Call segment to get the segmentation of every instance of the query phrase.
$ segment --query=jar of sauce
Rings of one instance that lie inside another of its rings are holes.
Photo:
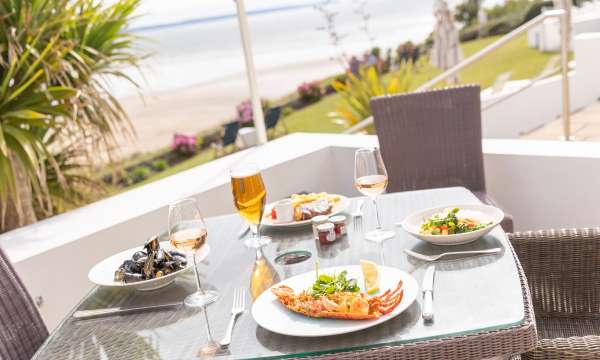
[[[323,215],[319,215],[312,218],[312,224],[313,234],[315,239],[318,239],[317,226],[321,224],[327,223],[329,219],[328,216]]]
[[[334,231],[336,235],[337,239],[347,234],[346,223],[346,217],[343,215],[335,215],[337,216],[332,216],[329,220],[334,226]]]
[[[328,223],[319,224],[316,229],[317,229],[318,238],[319,242],[321,245],[325,245],[334,242],[336,239],[336,237],[333,223],[326,222]]]

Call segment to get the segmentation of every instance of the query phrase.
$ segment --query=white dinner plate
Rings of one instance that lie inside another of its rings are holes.
[[[98,263],[89,271],[88,276],[89,280],[98,285],[114,287],[127,287],[142,291],[155,290],[168,285],[174,281],[176,277],[191,269],[193,265],[192,261],[188,261],[186,269],[171,273],[162,277],[133,283],[126,283],[114,280],[114,273],[125,260],[130,259],[133,254],[138,251],[143,250],[143,246],[138,246],[118,253],[107,258]],[[209,245],[206,242],[201,248],[196,255],[197,262],[201,261],[207,257],[210,251]],[[159,243],[164,250],[176,250],[168,241],[164,241]]]
[[[265,208],[265,213],[262,224],[263,225],[274,227],[290,227],[303,226],[311,223],[311,219],[299,221],[294,221],[286,223],[279,223],[272,219],[271,220],[270,214],[272,210],[276,203],[274,202],[266,205]],[[326,216],[332,216],[340,213],[345,211],[349,207],[350,203],[350,199],[344,196],[336,194],[328,194],[334,196],[340,196],[340,201],[336,202],[332,208],[332,212]]]
[[[400,304],[390,313],[376,319],[362,320],[329,319],[325,318],[312,318],[291,311],[284,307],[272,292],[271,288],[283,285],[289,286],[297,293],[312,286],[315,280],[315,272],[313,271],[301,274],[282,281],[265,291],[257,298],[252,307],[252,315],[257,323],[262,327],[273,332],[289,336],[310,337],[319,337],[343,334],[357,331],[375,326],[397,316],[409,307],[415,300],[419,292],[419,287],[416,280],[409,274],[396,268],[379,266],[380,280],[380,291],[375,296],[381,294],[388,289],[395,289],[399,281],[403,281],[404,294]],[[332,274],[338,274],[345,269],[348,273],[347,278],[355,278],[364,292],[364,280],[360,265],[351,265],[326,268],[319,271],[319,273]]]
[[[476,240],[487,234],[504,219],[504,213],[499,209],[492,206],[481,204],[467,204],[463,205],[442,206],[418,211],[407,216],[400,224],[402,228],[412,235],[422,240],[438,245],[456,245],[468,243]],[[483,222],[491,222],[491,224],[482,229],[475,231],[466,233],[447,235],[428,235],[420,234],[420,227],[427,219],[433,215],[442,211],[448,208],[455,208],[478,211],[482,213],[484,218]]]

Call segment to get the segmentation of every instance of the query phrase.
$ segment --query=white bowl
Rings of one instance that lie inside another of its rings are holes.
[[[193,267],[193,262],[188,260],[187,267],[183,269],[158,278],[129,283],[114,280],[114,273],[123,262],[128,259],[136,252],[142,250],[142,245],[134,248],[123,251],[107,258],[98,263],[89,271],[88,276],[89,280],[98,285],[103,286],[130,288],[142,291],[146,291],[158,289],[168,285],[174,281],[176,277],[184,273]],[[210,251],[209,245],[205,243],[196,255],[197,262],[201,261],[207,257]],[[175,250],[168,241],[164,241],[159,243],[164,250]]]
[[[412,235],[424,241],[438,245],[456,245],[468,243],[476,240],[487,234],[504,219],[504,214],[502,210],[492,206],[480,204],[458,204],[460,205],[443,206],[417,211],[407,216],[400,224],[403,229]],[[442,211],[448,208],[455,208],[478,211],[482,213],[485,217],[487,222],[491,222],[491,224],[479,230],[466,233],[446,235],[425,235],[420,233],[420,227],[427,219],[433,215]]]

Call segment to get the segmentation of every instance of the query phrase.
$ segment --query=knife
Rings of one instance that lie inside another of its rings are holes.
[[[435,266],[431,265],[426,269],[422,284],[423,298],[423,305],[422,316],[424,320],[429,321],[433,321],[433,292],[434,286]]]
[[[79,320],[89,319],[109,316],[114,315],[120,315],[136,313],[150,311],[158,311],[165,310],[179,306],[183,303],[177,302],[175,303],[169,303],[165,304],[148,306],[128,308],[115,307],[111,308],[106,308],[87,310],[81,310],[75,311],[72,315],[74,319]]]

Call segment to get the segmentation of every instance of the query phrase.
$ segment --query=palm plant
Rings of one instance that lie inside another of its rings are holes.
[[[109,159],[118,137],[134,135],[133,130],[120,104],[108,91],[107,82],[112,76],[129,79],[123,71],[124,66],[137,66],[141,57],[134,47],[135,37],[125,31],[140,0],[121,0],[108,7],[95,0],[0,0],[0,232],[35,221],[38,217],[49,216],[54,212],[59,201],[81,196],[78,185],[89,184],[89,179],[81,168],[90,164],[90,154],[103,154]]]
[[[414,68],[411,62],[404,62],[396,72],[390,75],[392,77],[386,80],[379,74],[374,66],[360,68],[358,76],[348,72],[345,82],[334,80],[331,85],[342,98],[341,106],[336,109],[336,113],[344,119],[347,126],[351,126],[370,116],[371,112],[370,101],[372,97],[405,92],[409,91],[413,87],[414,72]]]

